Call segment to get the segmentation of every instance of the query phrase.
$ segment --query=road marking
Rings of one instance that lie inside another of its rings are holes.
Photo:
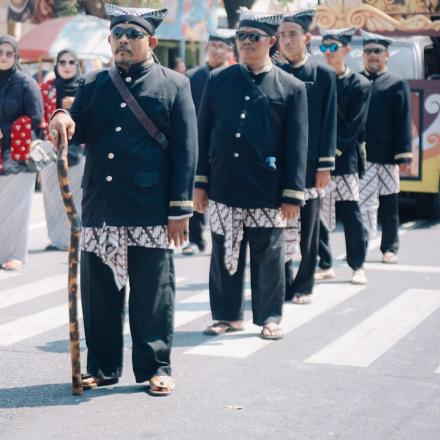
[[[4,270],[0,271],[0,281],[2,281],[10,278],[15,277],[19,275],[19,272],[15,271],[2,271]]]
[[[55,292],[64,288],[67,293],[67,274],[65,274],[43,279],[36,282],[26,284],[6,290],[0,292],[0,309],[6,307],[36,298]]]
[[[410,289],[386,305],[345,334],[310,357],[305,362],[311,363],[366,367],[370,365],[388,350],[414,329],[440,306],[440,290]]]
[[[410,222],[407,222],[401,225],[400,224],[399,233],[399,237],[404,235],[408,232],[412,230],[416,229],[422,225],[426,221],[414,221]],[[380,247],[381,241],[381,237],[379,234],[379,236],[369,241],[368,247],[368,251],[370,251]],[[342,260],[346,258],[346,254],[344,251],[344,253],[337,256],[335,260]]]
[[[301,306],[290,304],[286,304],[284,308],[283,315],[282,326],[286,334],[303,325],[328,311],[332,308],[358,293],[366,287],[363,286],[332,284],[324,284],[315,287],[314,299],[312,303],[306,306]],[[255,326],[250,320],[244,324],[245,330],[237,333],[231,333],[227,335],[212,337],[204,343],[188,350],[184,353],[195,355],[202,355],[228,357],[245,358],[273,342],[264,340],[259,337],[261,327]]]
[[[46,310],[17,319],[5,324],[0,325],[0,345],[11,345],[54,329],[61,326],[67,326],[68,320],[68,311],[67,304],[63,304],[58,306],[50,308]],[[81,302],[78,300],[78,319],[82,318]],[[176,284],[184,281],[187,277],[176,277]],[[64,286],[66,286],[66,275],[62,275],[64,282]],[[48,281],[43,279],[41,282]]]
[[[202,292],[177,303],[176,304],[176,310],[174,322],[174,327],[177,328],[185,325],[210,313],[209,295],[209,291],[206,290]]]
[[[384,271],[396,271],[405,272],[426,273],[440,273],[440,266],[423,266],[407,265],[395,264],[373,263],[364,264],[365,269],[369,270]]]
[[[66,325],[68,321],[68,312],[66,304],[62,304],[62,305],[51,308],[38,313],[21,318],[2,325],[0,325],[0,345],[11,345],[40,334],[54,329],[58,327]],[[78,319],[82,318],[81,306],[79,303],[78,315]]]

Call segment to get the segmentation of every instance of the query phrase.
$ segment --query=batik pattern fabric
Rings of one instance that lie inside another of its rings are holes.
[[[211,232],[225,237],[224,241],[225,251],[224,263],[227,270],[230,275],[236,274],[241,244],[244,234],[244,228],[286,228],[287,222],[282,218],[281,209],[267,208],[256,208],[254,209],[231,207],[216,201],[209,200],[208,213]]]
[[[348,174],[344,175],[333,176],[331,182],[324,190],[325,194],[321,199],[320,212],[321,220],[329,231],[335,230],[336,224],[336,216],[335,203],[339,201],[359,201],[359,178],[357,174]]]
[[[285,242],[285,260],[287,261],[292,260],[295,256],[299,254],[299,246],[301,234],[301,216],[299,215],[294,219],[288,222],[286,227],[284,236]],[[324,197],[324,190],[319,190],[315,187],[309,187],[311,188],[306,188],[304,193],[305,203],[309,200],[315,199],[320,197]]]
[[[159,249],[168,249],[172,248],[168,239],[167,230],[167,226],[129,227],[118,227],[105,225],[102,227],[83,227],[81,231],[81,251],[90,252],[96,254],[107,265],[111,268],[117,288],[121,289],[128,283],[128,246],[135,246]]]
[[[377,216],[379,205],[379,196],[384,196],[399,193],[400,189],[400,184],[399,167],[395,164],[383,164],[367,162],[365,173],[360,182],[360,205],[363,223],[368,233],[369,240],[377,235]]]

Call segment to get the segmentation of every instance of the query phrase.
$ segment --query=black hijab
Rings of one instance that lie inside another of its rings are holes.
[[[55,72],[56,102],[57,108],[62,108],[62,100],[66,97],[76,96],[75,94],[79,84],[80,74],[81,76],[80,70],[79,59],[77,55],[74,51],[69,49],[66,49],[61,51],[57,54],[56,63],[54,71]],[[58,71],[58,64],[61,57],[66,53],[71,54],[76,62],[76,71],[75,75],[71,78],[67,79],[63,79],[60,75]]]
[[[12,74],[17,70],[17,66],[19,61],[19,50],[17,42],[15,38],[9,35],[2,35],[0,38],[0,45],[7,43],[12,46],[15,53],[15,63],[10,69],[6,70],[0,70],[0,90],[4,87]]]

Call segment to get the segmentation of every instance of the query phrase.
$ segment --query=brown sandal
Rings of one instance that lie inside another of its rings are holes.
[[[149,391],[151,395],[158,396],[162,396],[169,395],[174,392],[175,388],[175,382],[171,376],[160,376],[156,375],[151,377],[149,381]]]
[[[86,390],[95,389],[98,387],[107,386],[117,384],[119,380],[118,378],[106,379],[100,378],[96,376],[89,374],[82,374],[81,376],[82,380],[82,384],[83,390]]]
[[[295,304],[303,305],[310,304],[312,301],[312,294],[298,294],[300,295],[296,295],[292,298],[292,302]]]
[[[262,339],[271,340],[278,340],[283,338],[284,337],[284,333],[282,329],[278,324],[272,322],[268,322],[270,323],[265,324],[262,328],[260,336]]]
[[[206,328],[203,332],[203,334],[211,336],[216,336],[234,332],[239,331],[243,331],[243,327],[235,327],[230,323],[226,321],[219,321],[207,327]]]

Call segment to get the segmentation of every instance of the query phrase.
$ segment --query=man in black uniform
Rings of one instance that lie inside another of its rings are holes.
[[[280,50],[283,56],[288,62],[281,65],[282,68],[305,83],[307,88],[309,129],[306,182],[305,205],[301,210],[300,217],[301,234],[300,239],[301,260],[297,275],[293,278],[292,260],[286,263],[286,300],[291,300],[297,304],[305,304],[310,303],[314,285],[314,278],[317,262],[319,239],[319,213],[320,207],[319,194],[330,182],[330,174],[335,164],[336,138],[336,75],[332,69],[322,64],[318,64],[312,61],[307,52],[312,36],[309,31],[314,15],[314,10],[306,10],[285,16],[279,28],[279,38]]]
[[[235,30],[229,29],[220,29],[210,33],[209,40],[206,51],[207,58],[207,62],[205,66],[193,68],[186,73],[190,80],[192,94],[197,114],[199,108],[204,89],[208,80],[210,71],[217,68],[228,65],[234,56],[234,52]],[[206,223],[206,219],[205,215],[195,211],[189,222],[189,244],[182,249],[182,253],[189,256],[194,254],[198,251],[203,252],[206,247],[206,242],[203,237],[204,227]]]
[[[303,84],[272,64],[269,54],[270,49],[276,42],[276,28],[282,16],[253,13],[242,12],[237,36],[237,45],[242,63],[211,72],[199,111],[199,159],[196,176],[195,209],[202,213],[208,206],[213,245],[210,272],[210,300],[213,319],[217,321],[205,330],[205,334],[216,335],[242,329],[244,297],[244,278],[247,243],[250,249],[253,322],[262,327],[261,338],[278,339],[284,336],[280,325],[285,292],[283,227],[297,215],[304,200],[304,182],[306,166],[307,134],[306,90]]]
[[[192,212],[192,192],[197,150],[196,116],[187,78],[153,62],[152,52],[158,41],[153,32],[166,15],[166,10],[124,8],[107,4],[107,12],[111,17],[111,34],[109,38],[116,66],[113,72],[121,78],[137,102],[168,141],[150,135],[134,115],[129,105],[116,88],[108,70],[93,72],[82,79],[70,115],[57,111],[51,122],[51,134],[64,147],[68,139],[88,145],[83,183],[81,255],[81,290],[86,341],[88,349],[87,368],[89,375],[84,378],[84,386],[88,388],[116,383],[122,372],[125,287],[130,279],[130,325],[133,344],[132,358],[136,382],[149,381],[151,394],[169,394],[175,389],[171,374],[170,358],[173,330],[174,298],[174,271],[171,246],[173,242],[178,246],[185,241],[189,218]]]
[[[384,263],[393,264],[398,262],[397,254],[399,246],[398,227],[399,229],[398,194],[400,190],[400,178],[399,173],[409,173],[412,160],[412,130],[410,89],[407,82],[401,78],[389,73],[386,68],[389,56],[388,47],[394,41],[384,36],[362,31],[364,53],[363,58],[365,69],[362,73],[372,84],[371,100],[366,125],[366,147],[367,161],[365,174],[361,181],[360,202],[364,223],[369,239],[375,236],[377,232],[377,219],[378,213],[382,228],[381,250]]]
[[[356,28],[344,29],[322,30],[322,42],[320,49],[327,63],[335,70],[337,77],[337,139],[336,162],[331,184],[325,190],[325,196],[322,200],[321,207],[320,239],[319,252],[319,269],[315,275],[315,280],[321,280],[330,279],[335,277],[329,240],[329,231],[335,228],[336,211],[343,222],[345,237],[347,257],[347,263],[353,271],[352,284],[366,284],[367,280],[363,268],[366,252],[366,247],[359,203],[359,167],[361,158],[359,140],[363,135],[368,109],[371,85],[361,74],[351,72],[345,63],[345,59],[351,49],[350,43]]]

